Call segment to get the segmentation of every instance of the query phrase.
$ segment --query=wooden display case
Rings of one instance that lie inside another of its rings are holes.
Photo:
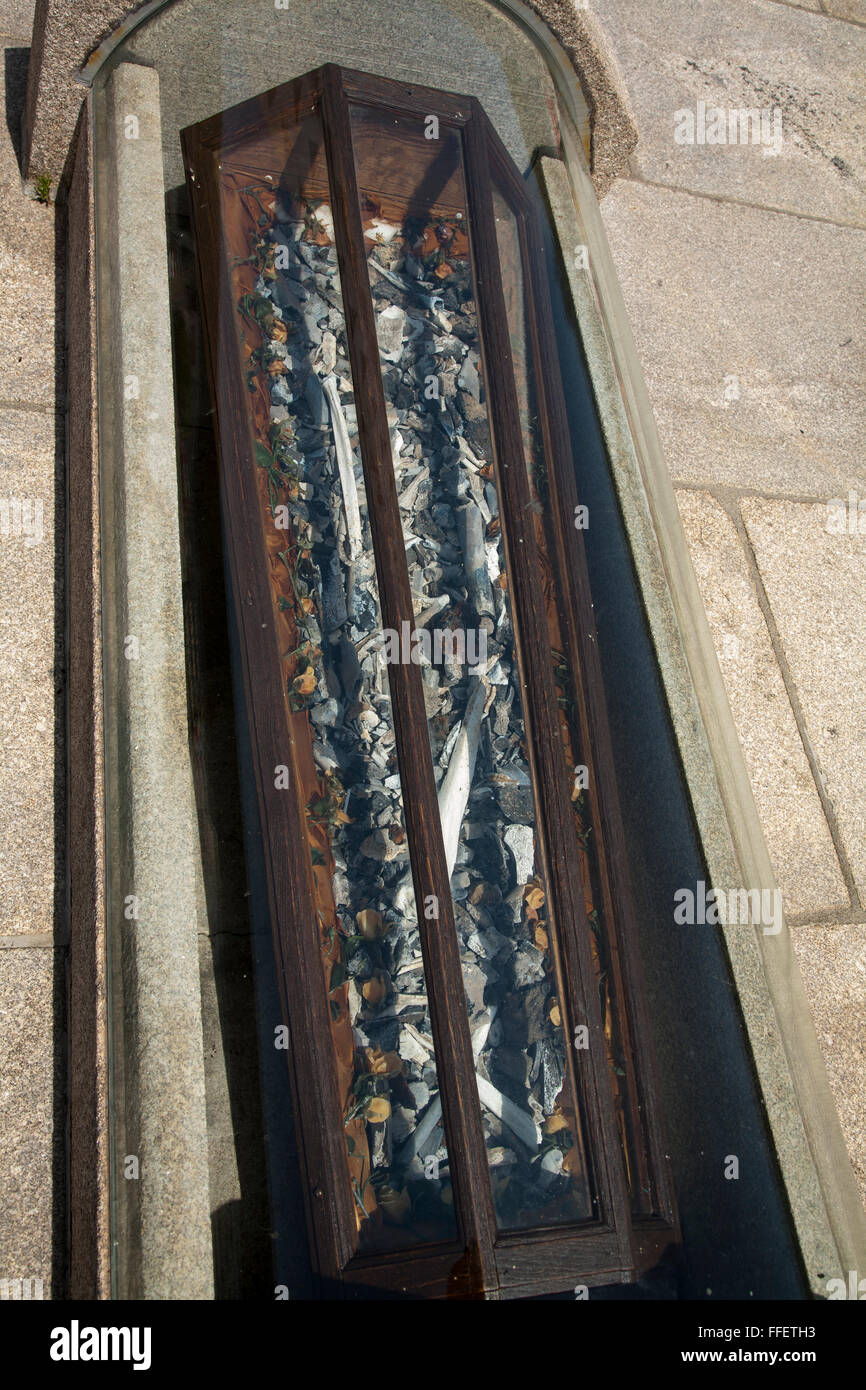
[[[267,885],[298,1126],[313,1261],[323,1296],[524,1297],[634,1279],[678,1239],[663,1145],[604,697],[537,209],[478,101],[326,66],[183,132],[220,455],[220,487],[267,870]]]

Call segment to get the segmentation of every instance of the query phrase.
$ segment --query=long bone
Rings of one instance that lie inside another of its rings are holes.
[[[351,563],[356,560],[362,551],[362,535],[360,514],[350,441],[345,418],[339,399],[337,377],[333,373],[324,378],[322,385],[329,408],[345,510]]]
[[[414,1132],[407,1138],[396,1157],[399,1164],[408,1163],[425,1143],[440,1120],[442,1112],[441,1096],[437,1095],[432,1098]],[[493,1005],[490,1010],[482,1017],[472,1034],[472,1045],[473,1055],[476,1061],[485,1044],[496,1010]],[[417,1031],[412,1029],[414,1036],[418,1039]]]
[[[446,773],[438,792],[439,812],[448,876],[453,872],[456,861],[460,831],[474,773],[482,722],[495,696],[495,690],[481,676],[476,682],[467,704],[458,735],[453,748]],[[396,890],[394,902],[398,911],[408,915],[412,908],[412,873],[407,873]]]

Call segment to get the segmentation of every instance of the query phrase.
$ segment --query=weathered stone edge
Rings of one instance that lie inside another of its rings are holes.
[[[588,6],[575,4],[575,0],[527,0],[528,6],[543,22],[567,57],[576,74],[590,113],[591,137],[590,172],[597,196],[601,199],[617,176],[627,173],[631,156],[638,142],[638,129],[618,62],[611,44],[597,16]],[[507,0],[506,7],[518,15],[523,6]]]
[[[120,1296],[154,1299],[211,1299],[213,1295],[207,1124],[198,947],[199,905],[203,900],[197,815],[189,750],[167,251],[163,196],[159,76],[153,69],[121,62],[111,73],[95,124],[94,140],[104,165],[97,200],[101,526],[105,712],[107,909],[112,1028],[113,1215],[119,1260],[116,1285]]]

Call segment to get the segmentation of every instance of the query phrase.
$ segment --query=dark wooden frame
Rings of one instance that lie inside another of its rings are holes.
[[[550,313],[540,230],[526,188],[476,99],[400,84],[330,64],[185,130],[182,137],[193,215],[210,374],[216,405],[221,495],[258,792],[278,974],[286,1022],[313,1262],[323,1293],[339,1296],[523,1297],[633,1279],[679,1237],[653,1083],[652,1047],[639,975],[632,903],[583,546],[573,523],[576,486]],[[573,1094],[579,1099],[598,1203],[597,1221],[498,1235],[496,1227],[429,741],[420,670],[413,663],[390,667],[391,700],[417,902],[435,893],[441,907],[438,922],[419,921],[454,1195],[458,1241],[382,1255],[359,1256],[322,976],[303,800],[274,788],[273,767],[294,762],[287,743],[285,690],[273,628],[249,430],[238,427],[248,409],[238,354],[238,331],[220,219],[219,153],[286,118],[317,109],[323,126],[340,274],[384,627],[398,630],[413,618],[361,222],[349,113],[350,101],[423,119],[431,112],[462,135],[471,254],[478,302],[482,363],[497,367],[485,373],[519,671],[534,673],[524,709],[540,845],[559,950],[556,965],[568,1037],[578,1023],[588,1026],[591,1046],[579,1055],[569,1048]],[[645,1115],[642,1177],[654,1191],[654,1213],[633,1217],[614,1113],[600,1006],[596,990],[544,610],[537,583],[538,558],[501,282],[490,175],[505,189],[520,230],[532,350],[550,487],[556,581],[561,593],[585,759],[589,764],[603,908],[627,1045],[631,1104]]]

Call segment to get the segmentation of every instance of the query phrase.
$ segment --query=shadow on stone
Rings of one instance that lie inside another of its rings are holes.
[[[6,121],[15,157],[20,169],[22,164],[23,143],[21,122],[25,101],[30,52],[30,48],[8,48],[4,50],[5,62],[5,107]]]

